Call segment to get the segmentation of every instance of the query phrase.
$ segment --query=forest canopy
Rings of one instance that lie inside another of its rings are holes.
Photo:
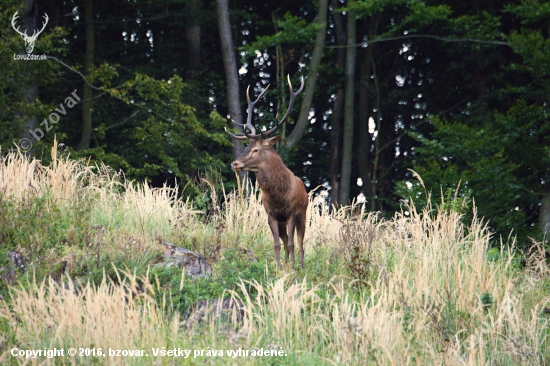
[[[362,201],[367,209],[391,214],[402,209],[401,202],[413,200],[417,206],[450,201],[475,203],[479,216],[485,217],[496,236],[518,235],[523,240],[550,232],[550,125],[549,118],[550,72],[550,2],[542,0],[468,1],[372,0],[264,1],[190,0],[102,2],[91,0],[73,1],[3,0],[0,12],[0,56],[5,66],[0,71],[0,144],[2,153],[15,148],[45,161],[54,139],[62,143],[70,157],[88,157],[91,164],[102,162],[136,180],[185,187],[205,174],[218,174],[227,185],[236,181],[229,164],[242,147],[223,132],[246,117],[246,86],[255,96],[270,83],[271,87],[255,108],[256,128],[270,128],[288,104],[287,74],[295,86],[303,76],[307,83],[283,129],[284,138],[278,149],[288,167],[305,182],[309,191],[321,185],[329,190],[333,205],[346,205],[352,200]],[[33,50],[29,52],[27,38],[37,33]]]

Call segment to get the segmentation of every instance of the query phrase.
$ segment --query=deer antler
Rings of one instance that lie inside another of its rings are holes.
[[[288,80],[290,95],[289,105],[287,110],[281,121],[277,123],[277,125],[264,133],[261,133],[262,137],[262,138],[268,136],[272,133],[276,131],[283,125],[287,118],[294,104],[296,96],[303,90],[304,86],[304,80],[302,75],[301,80],[301,85],[299,89],[295,92],[294,93],[293,88],[290,80],[290,76],[288,74]]]
[[[42,25],[42,29],[40,31],[36,30],[34,30],[33,34],[30,36],[27,35],[27,31],[26,29],[24,33],[19,30],[19,26],[16,27],[16,21],[18,17],[18,11],[16,11],[16,12],[12,18],[12,23],[11,21],[12,26],[16,32],[20,34],[25,39],[33,39],[37,38],[38,35],[42,33],[46,26],[49,20],[49,16],[45,13],[44,18],[45,20]]]
[[[13,15],[11,24],[12,24],[13,29],[22,36],[24,37],[28,37],[27,33],[26,35],[26,29],[24,33],[20,31],[19,32],[19,27],[18,25],[16,29],[16,21],[18,17],[18,11],[15,11],[17,12]]]
[[[281,121],[277,123],[275,127],[265,132],[260,131],[260,135],[257,135],[255,129],[252,124],[253,107],[259,100],[267,90],[269,87],[269,85],[262,91],[254,102],[251,102],[249,95],[249,86],[247,89],[247,103],[248,101],[247,115],[248,115],[246,124],[241,124],[231,121],[236,125],[243,127],[245,133],[236,134],[230,133],[226,128],[226,132],[232,137],[236,139],[242,140],[247,139],[257,139],[266,137],[277,130],[281,126],[283,125],[287,118],[294,104],[296,96],[303,90],[304,86],[304,80],[302,76],[301,81],[301,85],[299,89],[295,92],[293,90],[289,74],[288,77],[288,81],[290,92],[290,99],[288,108],[284,116]],[[250,135],[247,130],[250,130]]]
[[[49,20],[49,18],[47,14],[45,13],[44,17],[45,21],[43,23],[42,29],[39,31],[35,30],[30,38],[34,38],[38,36],[38,35],[42,33],[46,26]]]
[[[248,105],[247,112],[247,120],[246,124],[241,124],[231,121],[236,125],[243,127],[244,134],[233,134],[228,132],[231,136],[237,139],[254,139],[258,138],[254,127],[252,124],[253,108],[254,106],[268,89],[270,85],[268,85],[258,96],[254,102],[251,102],[249,94],[249,90],[250,86],[248,86],[246,94],[247,101]],[[248,130],[250,130],[251,134],[248,134]]]

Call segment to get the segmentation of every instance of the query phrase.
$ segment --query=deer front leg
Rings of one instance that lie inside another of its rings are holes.
[[[274,241],[274,247],[276,260],[278,265],[280,266],[280,252],[281,246],[279,236],[279,227],[278,222],[274,217],[270,216],[268,216],[268,223],[272,233]]]
[[[279,235],[283,242],[285,250],[285,263],[287,263],[289,258],[288,238],[287,231],[287,223],[283,221],[284,222],[279,221],[278,223]]]

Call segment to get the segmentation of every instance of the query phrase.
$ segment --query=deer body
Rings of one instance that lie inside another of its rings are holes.
[[[296,97],[303,89],[304,85],[303,78],[300,89],[294,93],[289,77],[290,99],[288,109],[281,121],[273,128],[257,135],[251,121],[254,106],[267,89],[263,90],[255,101],[251,103],[247,89],[248,118],[242,134],[233,134],[228,132],[234,139],[249,140],[249,144],[240,156],[232,164],[232,168],[236,171],[246,170],[254,172],[262,193],[262,202],[268,215],[268,223],[273,235],[276,260],[280,266],[280,240],[284,242],[287,263],[289,258],[294,266],[295,261],[294,254],[294,234],[297,234],[300,263],[302,268],[304,267],[304,257],[303,242],[306,225],[306,214],[308,203],[308,196],[303,182],[287,168],[273,147],[283,135],[267,138],[272,133],[276,131],[285,121],[294,103]]]
[[[302,180],[294,175],[285,165],[272,146],[282,137],[277,136],[269,139],[252,140],[241,156],[231,164],[234,170],[247,170],[255,172],[257,181],[262,193],[262,203],[268,215],[268,223],[274,238],[274,246],[277,263],[280,264],[280,238],[283,242],[285,247],[285,262],[290,258],[291,264],[295,264],[294,249],[294,234],[296,230],[298,245],[298,252],[301,266],[304,267],[304,258],[303,242],[306,225],[306,214],[308,203],[308,196]]]

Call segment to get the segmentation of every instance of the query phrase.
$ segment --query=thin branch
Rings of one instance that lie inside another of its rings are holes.
[[[137,23],[137,19],[141,22],[148,21],[153,21],[162,20],[168,18],[174,18],[183,17],[187,15],[183,13],[178,14],[161,15],[157,16],[148,18],[141,18],[137,17],[123,20],[107,21],[99,21],[93,22],[94,25],[99,24],[99,25],[110,24],[133,23]],[[76,16],[81,14],[77,12],[75,13],[69,13],[61,16],[57,18],[51,18],[54,19],[60,19],[58,18]],[[84,26],[86,23],[77,23],[75,24],[64,25],[64,27],[70,28],[75,27]]]
[[[110,129],[121,125],[126,123],[126,122],[140,113],[142,111],[137,110],[136,111],[122,121],[113,125],[109,126],[104,129],[104,131],[106,131]]]
[[[96,90],[101,91],[103,90],[97,87],[96,87],[90,83],[82,73],[74,68],[55,57],[51,56],[45,56],[49,59],[50,59],[54,60],[67,68],[72,71],[78,74],[83,79],[85,83],[93,89]]]
[[[530,190],[524,187],[521,187],[524,191],[532,195],[540,196],[544,196],[547,194],[543,192],[539,192],[531,190]]]
[[[379,179],[380,182],[382,182],[392,169],[395,166],[396,160],[395,158],[392,163],[388,169],[386,169]]]
[[[138,110],[136,111],[134,111],[131,115],[120,122],[113,125],[109,126],[104,129],[104,131],[117,127],[124,124],[130,120],[132,118],[138,115],[138,114],[142,112]],[[96,133],[92,130],[92,136],[93,136],[95,141],[96,141],[97,146],[99,146],[99,142],[98,142],[96,137]],[[205,130],[210,133],[218,132],[220,131],[214,130]]]
[[[80,76],[84,81],[88,85],[95,90],[103,91],[103,90],[91,84],[86,78],[83,74],[74,68],[55,57],[51,56],[45,56],[48,58],[56,61],[70,70],[74,72]],[[131,103],[130,105],[140,108],[154,114],[159,117],[171,123],[171,119],[166,117],[155,111],[152,108],[140,105],[136,103]],[[106,95],[106,92],[104,92],[98,96]],[[113,89],[118,89],[123,86],[119,86]],[[112,95],[110,95],[118,99],[123,101],[123,100]]]
[[[379,152],[383,151],[408,133],[408,131],[406,131],[400,134],[396,137],[385,144],[379,149]],[[420,122],[413,127],[417,127],[420,126],[428,121],[425,120],[421,122]]]
[[[430,35],[406,35],[402,36],[398,36],[386,38],[381,38],[363,42],[356,44],[350,47],[364,47],[370,44],[389,41],[414,38],[427,38],[434,39],[446,42],[469,42],[485,44],[501,45],[510,46],[509,42],[503,41],[497,41],[485,40],[470,38],[447,38],[438,36]],[[349,46],[345,45],[325,46],[323,47],[330,48],[348,48]]]
[[[470,94],[472,95],[467,96],[463,99],[455,104],[449,108],[440,112],[439,114],[442,115],[452,111],[453,110],[462,104],[467,102],[468,101],[473,98],[474,94]]]
[[[94,101],[92,100],[98,99],[102,97],[108,93],[105,92],[103,92],[99,94],[87,99],[83,99],[75,104],[77,105],[82,104],[89,101]]]

